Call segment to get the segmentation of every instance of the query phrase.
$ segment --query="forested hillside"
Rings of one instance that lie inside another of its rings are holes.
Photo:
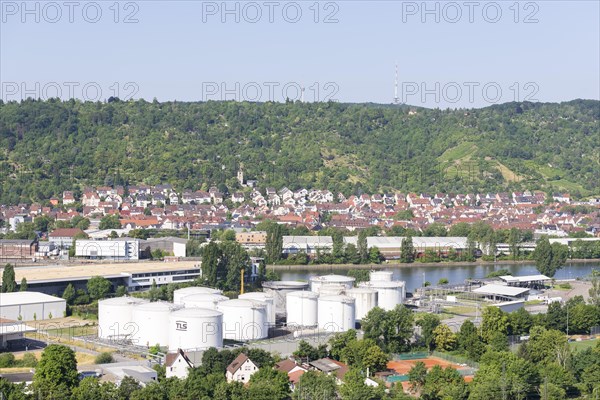
[[[505,191],[522,188],[570,192],[577,197],[600,193],[600,101],[578,100],[560,104],[512,103],[471,110],[435,110],[368,104],[312,103],[253,103],[219,102],[197,103],[127,101],[112,100],[107,103],[93,103],[49,101],[0,102],[0,203],[16,203],[20,201],[45,200],[66,190],[80,189],[88,185],[172,183],[178,189],[206,189],[212,185],[226,186],[230,192],[237,189],[236,173],[242,162],[247,179],[258,179],[260,187],[323,188],[346,193],[400,191],[433,192],[463,192]]]

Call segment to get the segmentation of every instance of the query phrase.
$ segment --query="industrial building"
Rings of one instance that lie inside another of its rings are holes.
[[[446,255],[452,250],[459,253],[467,248],[467,237],[416,237],[412,237],[413,247],[417,257],[424,255],[426,251],[430,250],[442,255]],[[387,259],[396,259],[400,257],[402,241],[406,238],[402,237],[383,237],[376,236],[372,237],[367,237],[367,248],[377,247],[380,251],[383,257]],[[358,238],[355,236],[344,237],[344,244],[352,244],[356,246]]]
[[[473,294],[474,293],[480,294],[489,299],[495,301],[513,301],[518,299],[525,298],[529,292],[528,288],[515,287],[511,286],[494,284],[488,284],[481,287],[472,290]]]
[[[37,241],[30,240],[10,239],[0,239],[0,260],[18,260],[27,259],[31,260],[35,258],[35,253],[36,255],[38,245]]]
[[[140,250],[144,250],[148,248],[152,251],[159,249],[165,253],[181,258],[186,257],[187,239],[180,238],[174,237],[164,237],[160,238],[150,238],[146,240],[139,240],[139,246]]]
[[[64,299],[37,292],[25,291],[23,292],[4,293],[0,294],[0,318],[9,320],[20,321],[27,321],[51,319],[64,317],[66,310],[66,302]]]
[[[108,240],[76,240],[75,245],[75,256],[83,258],[102,260],[100,259],[117,260],[138,260],[140,251],[140,243],[139,239],[123,238],[122,239]]]
[[[31,332],[35,332],[36,329],[27,325],[21,321],[16,321],[8,319],[0,318],[0,350],[8,349],[10,350],[11,343],[18,340],[23,340],[25,333]]]
[[[26,278],[29,290],[50,294],[61,294],[70,282],[77,289],[85,289],[88,280],[95,276],[101,276],[106,278],[112,283],[113,287],[125,286],[129,292],[149,289],[154,282],[158,286],[166,285],[170,283],[182,283],[195,281],[200,274],[200,266],[198,261],[180,261],[178,262],[148,262],[126,263],[102,263],[72,266],[47,266],[15,269],[16,281],[20,282],[22,278]]]
[[[305,253],[310,257],[316,256],[318,252],[330,252],[333,247],[333,242],[332,237],[328,236],[283,236],[282,254],[296,254],[301,252]]]

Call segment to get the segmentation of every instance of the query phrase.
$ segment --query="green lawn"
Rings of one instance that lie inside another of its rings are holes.
[[[575,350],[582,351],[590,347],[594,347],[598,343],[598,339],[592,339],[594,340],[589,340],[569,342],[569,347],[570,345],[571,350]]]

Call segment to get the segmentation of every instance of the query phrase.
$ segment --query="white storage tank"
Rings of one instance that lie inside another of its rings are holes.
[[[173,352],[179,349],[186,350],[204,350],[212,347],[219,348],[223,347],[223,315],[220,311],[200,308],[183,308],[171,313],[169,317],[168,327],[169,337],[169,351]]]
[[[267,314],[266,303],[259,301],[247,299],[234,299],[218,303],[217,309],[223,313],[223,338],[228,339],[243,341],[262,339],[268,337],[268,330],[266,329],[268,318]]]
[[[147,303],[134,306],[132,312],[133,320],[137,330],[132,336],[132,343],[136,345],[149,347],[158,344],[162,346],[168,345],[169,337],[169,329],[168,331],[170,313],[183,307],[182,306],[167,302],[160,301],[156,302]]]
[[[393,280],[393,272],[391,271],[371,271],[370,274],[370,281],[387,281],[389,282]]]
[[[318,323],[317,313],[318,311],[318,294],[310,291],[298,291],[288,293],[286,302],[287,324],[288,327],[306,328],[311,327],[316,327]]]
[[[276,314],[281,315],[285,315],[286,311],[286,296],[289,292],[308,290],[309,285],[307,282],[297,281],[270,281],[266,282],[263,282],[262,286],[264,292],[271,295],[274,300]]]
[[[310,290],[316,293],[319,293],[319,289],[323,286],[330,285],[341,285],[348,289],[352,288],[354,286],[355,278],[347,276],[330,274],[332,275],[316,276],[310,278]]]
[[[181,304],[181,299],[186,296],[194,294],[222,294],[222,291],[220,290],[207,287],[193,286],[195,287],[189,287],[177,289],[173,292],[173,302],[176,304]]]
[[[337,284],[328,284],[324,285],[321,285],[318,289],[318,293],[320,296],[335,295],[339,295],[344,294],[345,290],[349,290],[345,285]]]
[[[318,298],[318,325],[319,329],[330,332],[344,332],[355,328],[356,315],[355,312],[355,299],[351,297],[342,295],[338,296],[323,296]]]
[[[353,288],[346,291],[346,295],[355,298],[355,308],[356,320],[360,321],[367,315],[370,310],[377,306],[378,302],[378,294],[376,290],[369,288],[360,287],[356,288]]]
[[[265,303],[267,307],[267,311],[268,323],[270,327],[275,326],[276,320],[276,312],[275,308],[274,299],[271,295],[264,292],[250,292],[241,294],[237,297],[240,299],[248,299],[261,301]]]
[[[185,296],[180,300],[180,304],[186,307],[206,308],[211,309],[217,309],[218,303],[229,300],[229,298],[220,294],[210,293],[198,293]]]
[[[137,330],[133,322],[132,312],[134,305],[148,303],[148,300],[125,296],[101,300],[98,303],[98,337],[102,339],[120,340],[127,339]]]
[[[378,307],[379,307],[387,311],[394,309],[397,305],[403,303],[405,296],[405,282],[401,281],[393,281],[391,282],[381,281],[360,282],[359,287],[375,289],[378,293]]]

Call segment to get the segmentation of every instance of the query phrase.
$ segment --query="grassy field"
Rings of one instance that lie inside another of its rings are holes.
[[[588,348],[593,347],[597,344],[599,339],[592,339],[594,340],[589,340],[569,342],[569,345],[572,351],[573,350],[582,351]]]

